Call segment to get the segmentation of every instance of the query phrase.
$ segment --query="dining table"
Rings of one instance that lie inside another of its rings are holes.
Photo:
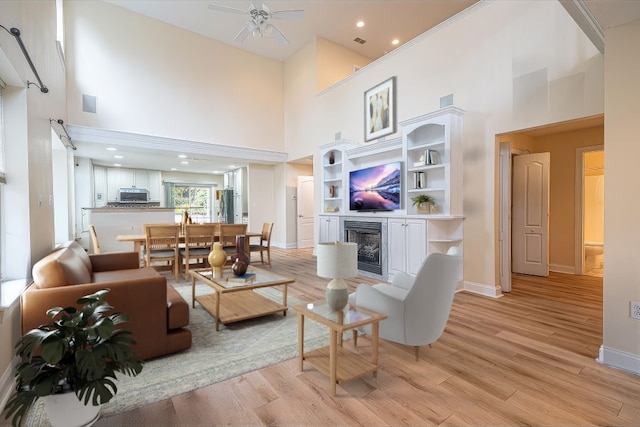
[[[145,234],[125,234],[121,235],[117,235],[115,239],[119,242],[129,242],[133,243],[133,251],[138,253],[140,257],[142,254],[142,248],[146,242],[146,238]],[[261,237],[263,233],[259,232],[252,232],[248,231],[244,233],[244,234],[249,242],[252,238]],[[181,233],[179,236],[179,243],[184,245],[185,241],[185,236]],[[219,233],[215,233],[215,237],[219,238]],[[249,244],[247,241],[247,246]]]

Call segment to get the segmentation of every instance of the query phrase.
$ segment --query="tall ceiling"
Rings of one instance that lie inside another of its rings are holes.
[[[233,40],[249,19],[248,15],[235,14],[209,9],[211,3],[247,12],[252,6],[252,0],[105,0],[110,3],[248,51],[260,55],[282,61],[286,60],[317,36],[338,44],[372,59],[377,59],[393,49],[392,39],[398,39],[400,45],[414,38],[477,2],[477,0],[432,0],[422,1],[386,0],[264,0],[254,0],[258,9],[264,3],[271,12],[286,10],[304,10],[304,18],[291,20],[275,19],[269,21],[285,35],[289,42],[288,46],[282,46],[272,37],[262,39],[249,36],[242,43]],[[356,27],[356,21],[362,21],[366,24],[360,28]],[[355,42],[355,37],[367,41],[363,44]]]
[[[103,0],[118,6],[274,60],[285,61],[318,36],[375,60],[394,49],[391,40],[398,39],[400,46],[476,3],[474,0],[264,0],[271,12],[283,10],[304,10],[304,18],[299,20],[269,20],[288,38],[289,44],[284,47],[273,38],[255,38],[250,35],[241,43],[233,40],[249,19],[248,15],[211,10],[208,6],[212,3],[248,12],[252,5],[251,0]],[[111,165],[116,162],[125,167],[167,170],[174,168],[183,171],[202,173],[213,173],[247,165],[246,160],[203,154],[173,152],[169,150],[152,150],[124,145],[117,147],[122,159],[114,159],[114,152],[106,152],[103,145],[90,143],[76,138],[72,132],[77,150],[75,156],[93,158],[97,163]],[[598,33],[603,46],[604,38],[601,30],[640,18],[640,0],[560,0],[566,8],[598,48]],[[187,168],[180,163],[179,154],[186,154],[193,159]],[[355,43],[355,38],[366,40],[365,44]],[[356,27],[357,20],[366,24],[361,28]],[[254,0],[257,7],[262,5],[261,0]],[[594,32],[593,27],[601,29]]]

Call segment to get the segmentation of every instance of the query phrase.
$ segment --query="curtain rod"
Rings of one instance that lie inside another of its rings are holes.
[[[32,84],[38,87],[42,93],[48,93],[48,89],[43,83],[31,59],[29,54],[26,49],[25,45],[24,45],[20,36],[20,30],[14,27],[9,30],[5,26],[0,25],[5,31],[14,36],[21,50],[27,61],[39,84],[34,83],[27,80],[27,88]]]
[[[62,135],[59,135],[61,139],[66,137],[66,140],[67,138],[69,144],[73,150],[77,150],[77,148],[73,143],[69,134],[66,128],[62,119],[51,119],[50,117],[50,123],[56,122],[56,123],[60,125],[66,136]]]

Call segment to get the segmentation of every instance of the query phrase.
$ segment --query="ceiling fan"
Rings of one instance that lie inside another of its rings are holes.
[[[304,16],[304,10],[290,10],[270,11],[268,7],[263,3],[259,9],[255,1],[252,1],[249,10],[243,10],[213,3],[209,5],[209,9],[231,13],[251,16],[249,20],[238,34],[234,37],[234,41],[243,42],[250,33],[257,38],[273,36],[281,45],[286,46],[289,42],[285,36],[273,25],[268,21],[271,19],[302,19]]]

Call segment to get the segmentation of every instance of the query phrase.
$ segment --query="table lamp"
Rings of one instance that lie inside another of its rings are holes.
[[[327,286],[326,297],[327,302],[330,308],[335,311],[342,311],[347,304],[348,300],[348,289],[343,279],[357,276],[358,271],[357,268],[357,244],[352,242],[335,242],[333,243],[322,243],[318,244],[317,253],[317,275],[324,278],[328,278],[332,279]]]

